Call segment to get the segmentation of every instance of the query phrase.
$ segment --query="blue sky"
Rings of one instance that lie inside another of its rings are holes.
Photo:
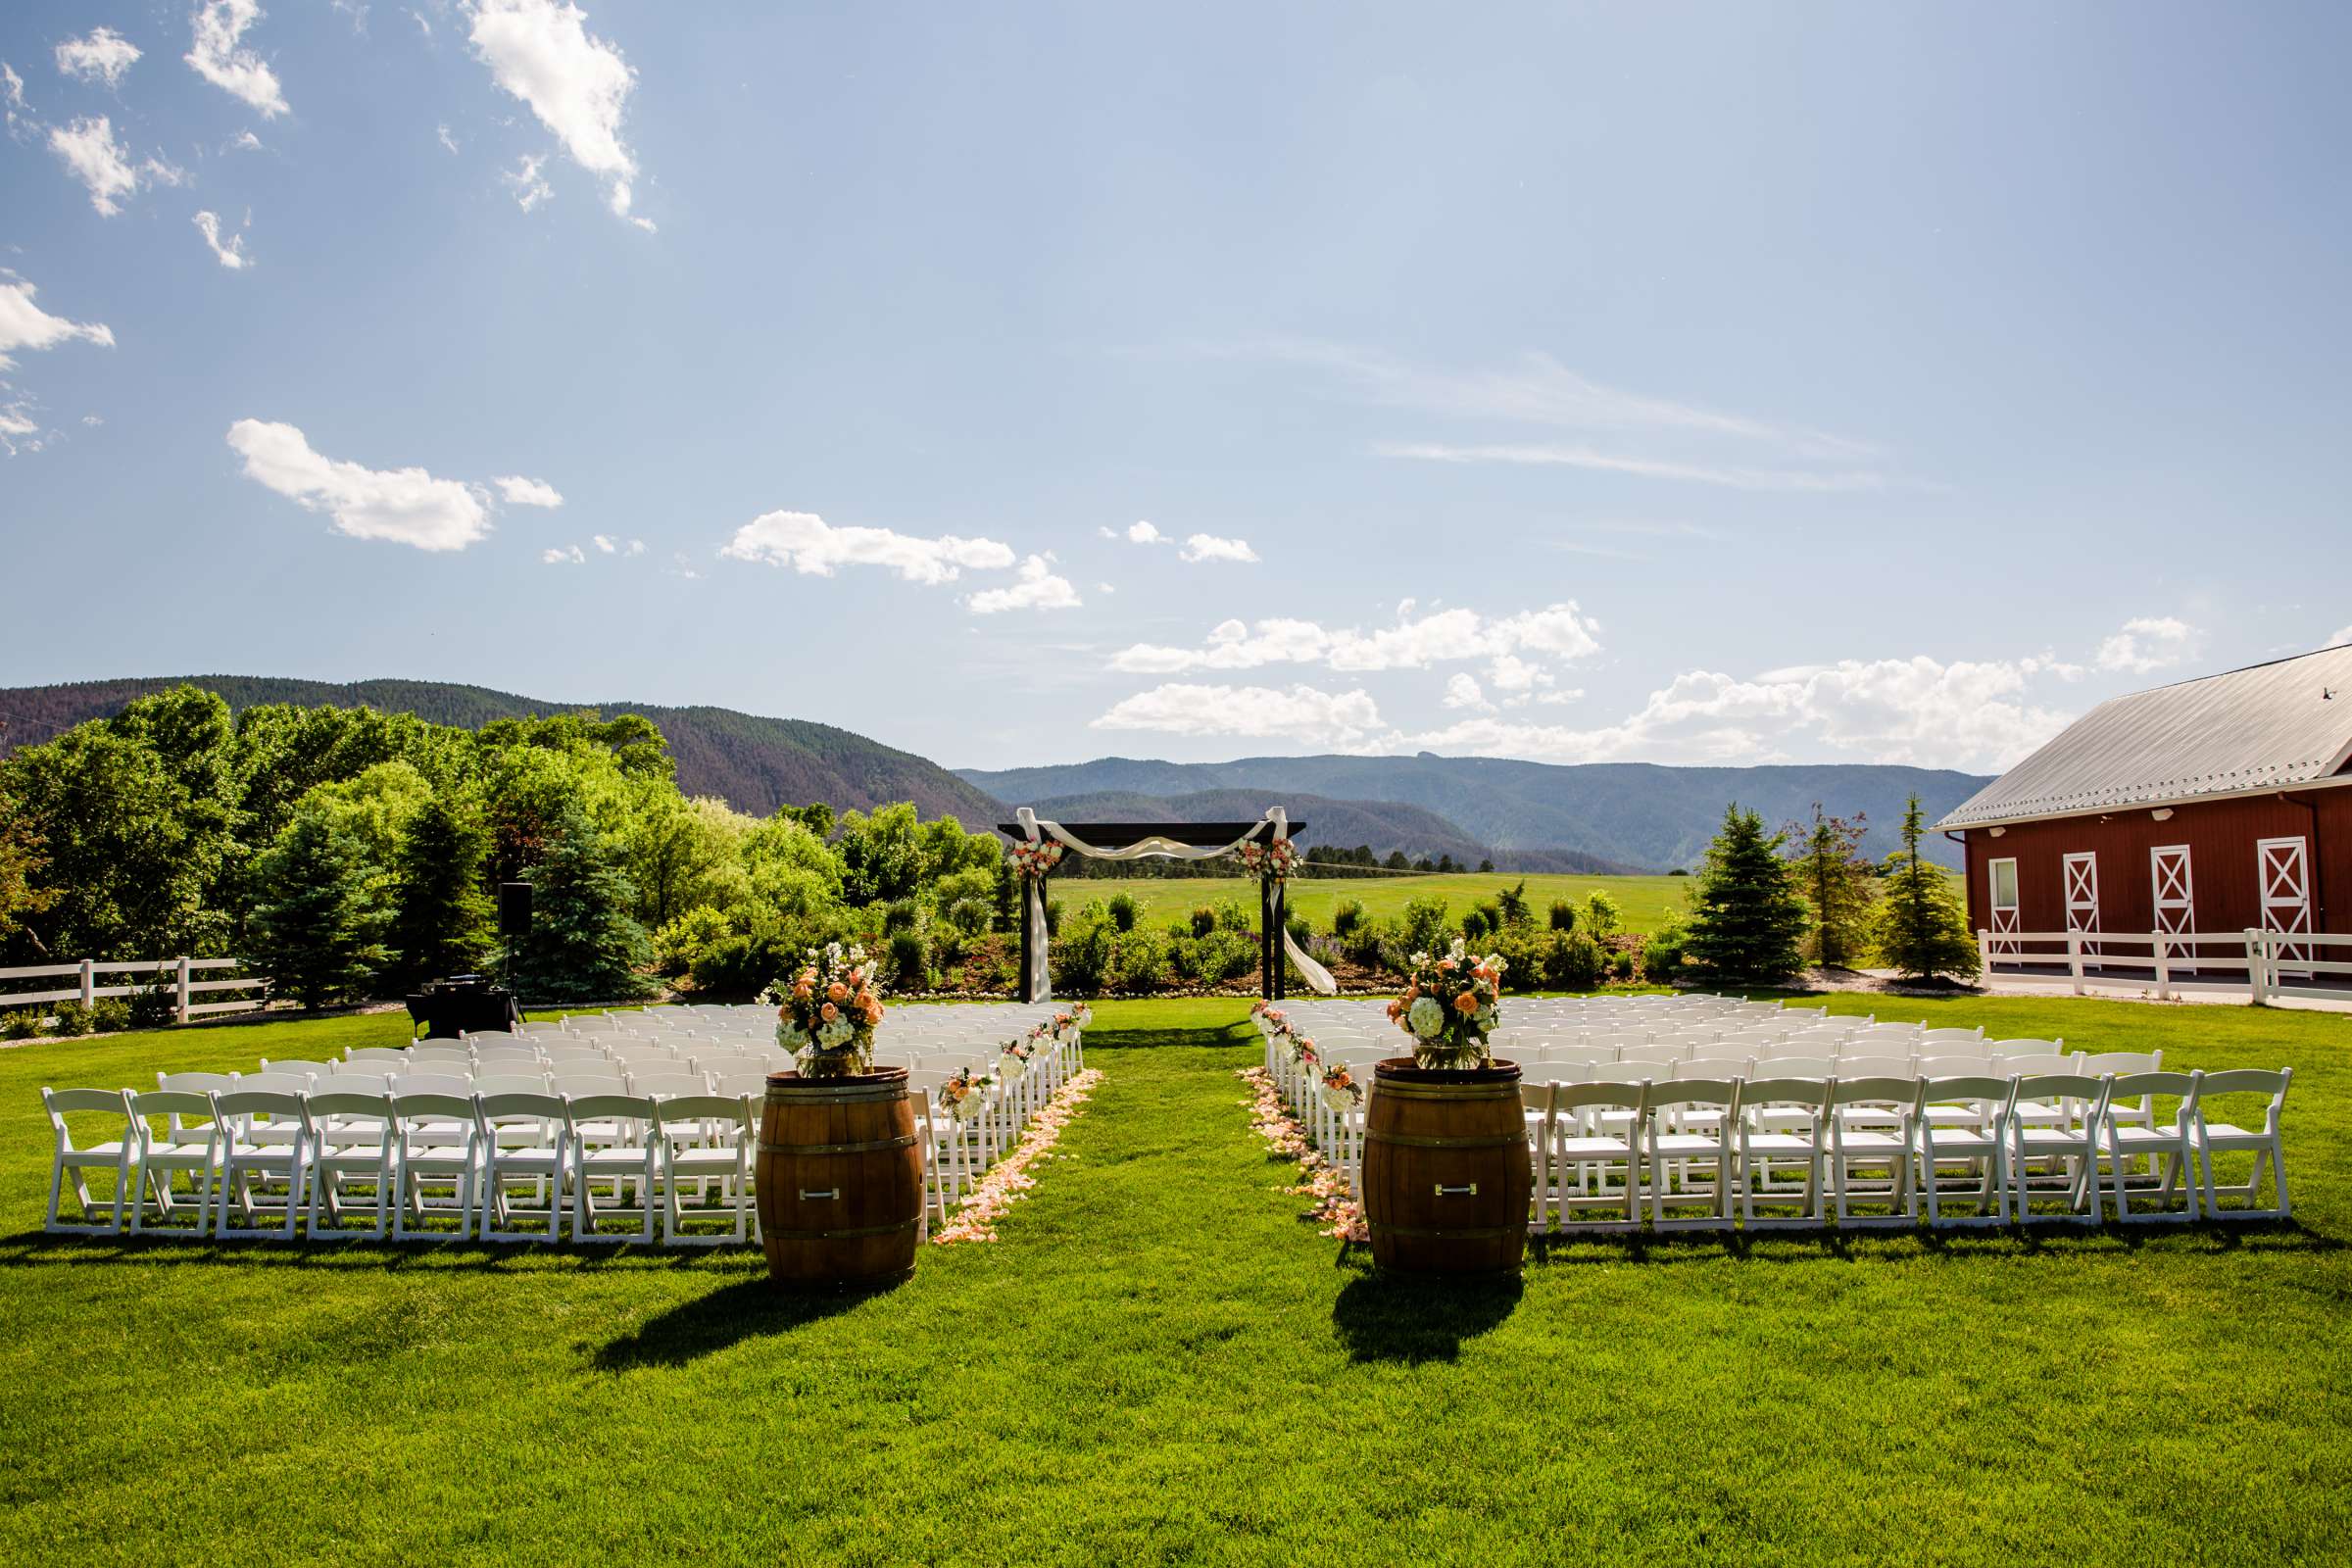
[[[462,680],[562,700],[704,702],[837,723],[957,765],[1353,749],[1662,761],[1888,760],[1996,769],[2106,695],[2352,637],[2352,395],[2346,389],[2350,12],[2339,6],[842,7],[549,0],[88,0],[1,10],[0,684],[189,671]]]

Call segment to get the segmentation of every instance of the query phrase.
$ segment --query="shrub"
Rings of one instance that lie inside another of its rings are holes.
[[[1230,899],[1220,903],[1215,908],[1215,922],[1218,928],[1225,931],[1246,933],[1252,929],[1252,917],[1239,899]]]
[[[1680,917],[1670,915],[1664,919],[1645,937],[1642,955],[1642,971],[1645,979],[1662,983],[1673,978],[1682,965],[1687,938],[1687,932]]]
[[[1564,933],[1574,929],[1576,921],[1576,912],[1573,905],[1565,900],[1555,900],[1549,905],[1548,913],[1549,926],[1551,930]]]
[[[1404,908],[1402,939],[1406,952],[1435,952],[1444,949],[1448,928],[1447,906],[1444,898],[1424,895],[1408,901]]]
[[[653,944],[657,966],[662,974],[677,976],[691,971],[710,947],[730,934],[730,922],[725,912],[711,906],[702,905],[681,912],[654,933]]]
[[[1050,900],[1045,903],[1043,911],[1047,933],[1050,938],[1060,935],[1062,921],[1063,906],[1059,900]]]
[[[1257,946],[1245,932],[1219,931],[1196,942],[1196,961],[1201,978],[1212,983],[1233,979],[1250,971],[1258,961]]]
[[[1303,914],[1291,914],[1286,922],[1286,930],[1292,942],[1302,951],[1307,951],[1313,935],[1310,923]]]
[[[95,1033],[118,1032],[131,1027],[131,1006],[126,999],[109,998],[97,1001],[91,1010],[91,1022]]]
[[[1480,943],[1492,928],[1486,913],[1482,908],[1473,907],[1462,915],[1460,923],[1464,939],[1474,945]]]
[[[920,933],[911,929],[901,929],[890,934],[884,963],[884,971],[891,987],[902,992],[927,990],[928,974],[928,956],[926,945]]]
[[[975,937],[987,931],[992,919],[992,911],[989,902],[983,898],[966,896],[952,903],[943,913],[945,924],[966,937]]]
[[[1621,925],[1621,912],[1618,905],[1605,891],[1594,890],[1588,898],[1584,921],[1587,930],[1596,942],[1604,942],[1618,931]]]
[[[1138,907],[1134,898],[1123,892],[1113,896],[1108,902],[1107,908],[1112,923],[1116,931],[1122,935],[1133,932],[1137,923]]]
[[[77,1001],[65,1001],[55,1004],[53,1027],[50,1032],[58,1037],[74,1037],[91,1033],[93,1022],[91,1011]]]
[[[1601,952],[1589,934],[1582,933],[1555,933],[1544,947],[1542,956],[1541,970],[1544,989],[1579,991],[1592,990],[1599,984],[1603,962]]]
[[[1631,980],[1635,971],[1635,960],[1632,952],[1618,951],[1610,960],[1610,971],[1614,978],[1620,981]]]
[[[1151,931],[1130,929],[1118,937],[1113,951],[1110,979],[1113,988],[1122,992],[1141,995],[1160,989],[1165,983],[1169,968],[1169,956],[1162,938]]]
[[[1109,977],[1113,954],[1113,934],[1107,909],[1101,901],[1089,901],[1063,922],[1063,934],[1051,954],[1057,978],[1074,996],[1102,994]]]
[[[887,902],[882,908],[882,932],[885,937],[917,930],[918,911],[914,901],[910,898]]]
[[[127,1000],[129,1018],[128,1027],[135,1029],[156,1029],[170,1026],[177,1021],[177,1001],[175,980],[160,967],[152,983],[134,992]]]
[[[39,1008],[25,1007],[11,1010],[0,1016],[0,1039],[21,1040],[35,1038],[43,1034],[44,1015]]]
[[[967,937],[953,924],[942,920],[933,926],[929,939],[932,957],[942,970],[949,969],[961,962],[965,955]]]
[[[1497,934],[1506,928],[1506,910],[1497,901],[1480,901],[1474,906],[1485,921],[1485,929],[1490,934]]]
[[[1207,936],[1217,928],[1217,912],[1205,905],[1195,908],[1190,915],[1191,934],[1198,938]]]
[[[1364,908],[1360,903],[1350,900],[1340,903],[1336,907],[1333,918],[1333,934],[1344,939],[1354,933],[1364,922]]]

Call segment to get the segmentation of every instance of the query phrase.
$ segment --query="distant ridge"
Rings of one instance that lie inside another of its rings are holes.
[[[194,675],[94,681],[0,690],[0,750],[42,742],[86,719],[113,715],[137,697],[185,683],[216,692],[235,710],[264,705],[367,707],[472,729],[492,720],[595,709],[605,713],[635,712],[655,721],[668,741],[681,790],[690,795],[717,795],[741,810],[766,816],[779,806],[825,802],[846,809],[910,800],[925,818],[951,813],[972,828],[999,821],[1004,808],[982,790],[918,756],[890,748],[858,734],[811,721],[765,717],[715,707],[677,707],[630,702],[554,703],[475,686],[393,679],[338,683],[275,677]]]
[[[958,769],[959,776],[1002,799],[1021,804],[1106,792],[1176,799],[1206,791],[1236,791],[1287,799],[1307,794],[1350,802],[1385,802],[1421,808],[1494,851],[1569,852],[1620,865],[1663,869],[1694,865],[1732,802],[1757,809],[1770,829],[1809,815],[1815,801],[1834,815],[1868,814],[1867,853],[1876,858],[1894,850],[1905,797],[1916,790],[1931,821],[1983,788],[1987,778],[1954,771],[1876,764],[1773,765],[1748,767],[1680,767],[1642,763],[1557,764],[1422,754],[1411,757],[1268,757],[1197,764],[1111,757],[1078,764],[1000,770]],[[1958,846],[1932,835],[1922,850],[1944,864],[1958,864]]]

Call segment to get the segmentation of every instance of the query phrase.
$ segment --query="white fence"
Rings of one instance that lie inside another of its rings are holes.
[[[209,1014],[256,1008],[267,1004],[267,977],[223,975],[244,967],[236,958],[194,958],[183,956],[170,958],[110,961],[81,960],[66,964],[0,967],[0,982],[31,980],[71,980],[71,984],[45,989],[0,994],[0,1012],[32,1005],[48,1013],[50,1004],[74,1001],[86,1009],[100,999],[127,997],[150,990],[160,983],[172,998],[178,1023]],[[230,1000],[201,1001],[196,999],[230,992],[253,993]],[[106,976],[122,976],[120,982],[107,982]]]
[[[2278,995],[2352,995],[2352,982],[2328,978],[2352,975],[2352,964],[2328,956],[2352,947],[2352,936],[2250,929],[2229,933],[2120,933],[2097,931],[2031,932],[1978,930],[1977,937],[1984,973],[1993,974],[1997,965],[2064,967],[2078,996],[2096,983],[2138,983],[2120,972],[2144,971],[2152,978],[2157,996],[2168,1001],[2180,984],[2219,981],[2247,987],[2251,1001],[2264,1002]],[[2287,988],[2286,980],[2311,982]]]

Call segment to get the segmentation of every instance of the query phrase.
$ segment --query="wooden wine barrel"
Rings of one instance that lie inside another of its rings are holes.
[[[923,1162],[903,1066],[861,1075],[809,1079],[792,1071],[768,1076],[755,1165],[756,1201],[770,1278],[783,1287],[887,1283],[907,1277],[913,1270],[923,1194]]]
[[[1404,1272],[1470,1274],[1514,1273],[1522,1265],[1533,1180],[1522,1110],[1519,1066],[1505,1061],[1478,1069],[1423,1070],[1401,1056],[1376,1064],[1362,1155],[1362,1197],[1376,1265]]]

